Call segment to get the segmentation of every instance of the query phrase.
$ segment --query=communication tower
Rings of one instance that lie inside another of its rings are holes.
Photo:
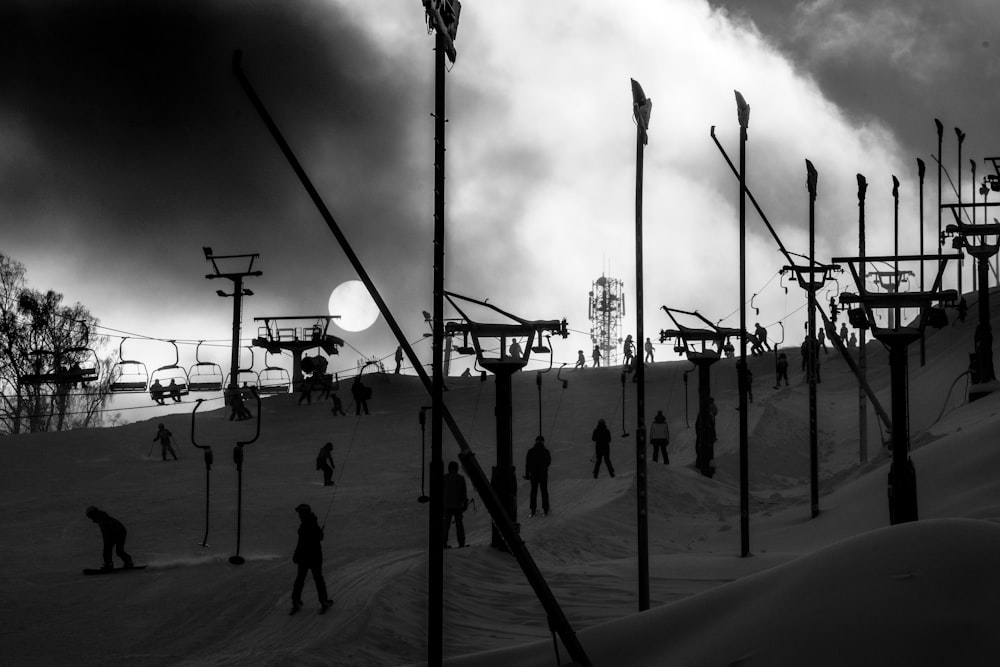
[[[625,303],[622,280],[602,276],[593,282],[589,297],[589,319],[591,323],[590,335],[592,344],[597,346],[601,354],[602,362],[606,367],[617,363],[622,340],[620,333],[621,331],[622,318],[625,314]]]

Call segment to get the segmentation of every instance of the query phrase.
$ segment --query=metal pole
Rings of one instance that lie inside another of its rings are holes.
[[[739,209],[740,297],[740,367],[738,375],[740,454],[740,504],[741,556],[746,557],[750,554],[749,527],[748,420],[748,401],[746,381],[747,361],[746,336],[747,332],[746,309],[746,200],[747,196],[746,181],[746,144],[750,107],[738,91],[735,92],[740,130],[739,177],[740,193]]]
[[[898,293],[900,284],[899,259],[899,182],[897,177],[893,174],[892,179],[893,185],[892,194],[894,202],[894,254],[896,258],[894,262],[893,293]],[[892,311],[894,316],[890,328],[901,326],[901,308],[897,305]]]
[[[867,402],[866,393],[863,386],[866,375],[866,328],[862,327],[859,331],[859,357],[858,362],[860,377],[862,381],[859,385],[859,454],[860,462],[864,463],[868,461],[867,434]],[[864,176],[857,173],[859,220],[859,271],[860,281],[859,290],[864,290],[865,270],[865,201],[867,186],[867,182]]]
[[[816,332],[816,282],[814,273],[815,265],[815,203],[817,192],[817,172],[810,161],[806,159],[807,173],[807,187],[809,194],[809,258],[810,268],[807,292],[808,306],[808,335],[807,357],[810,436],[810,503],[811,517],[816,518],[819,514],[818,463],[818,418],[817,407],[818,343]]]
[[[645,412],[644,343],[643,241],[642,214],[644,145],[647,141],[645,122],[648,122],[648,108],[644,113],[641,107],[651,103],[645,97],[634,78],[632,82],[637,131],[636,148],[635,237],[636,273],[636,313],[637,335],[636,375],[637,391],[637,421],[635,445],[636,463],[638,576],[638,607],[640,611],[649,610],[649,565],[647,481]]]
[[[427,652],[428,666],[440,665],[443,659],[443,606],[444,602],[443,551],[443,460],[442,456],[443,428],[443,351],[444,329],[443,323],[445,202],[445,154],[446,116],[445,106],[446,40],[441,31],[435,30],[435,131],[433,271],[432,408],[431,431],[431,457],[429,471],[430,500],[428,518],[428,641]]]
[[[238,391],[238,381],[237,377],[238,371],[239,347],[240,324],[241,307],[243,292],[241,275],[233,278],[234,288],[234,300],[232,334],[231,363],[230,380],[229,388],[230,392],[230,401],[233,401]]]
[[[551,619],[573,660],[586,667],[592,664],[573,629],[512,523],[507,520],[500,500],[493,491],[487,477],[476,459],[456,421],[439,395],[440,413],[460,450],[459,458],[473,485],[493,519],[513,549],[515,557],[537,597]],[[241,53],[236,51],[233,61],[233,71],[258,114],[311,199],[350,263],[369,292],[428,393],[434,394],[434,385],[375,284],[280,131],[241,68]],[[443,523],[441,494],[438,490],[438,529],[431,523],[430,531],[439,530],[437,544],[443,549]],[[431,490],[441,489],[443,473],[438,462],[436,483],[432,461]],[[436,247],[442,259],[434,264],[443,268],[443,246]],[[429,560],[433,560],[434,550],[432,546]],[[443,145],[438,147],[443,160]],[[443,551],[440,562],[443,568]],[[443,391],[443,382],[439,389]]]
[[[924,189],[925,163],[917,157],[919,192],[919,218],[920,240],[920,255],[924,256],[925,249],[924,244]],[[924,331],[925,330],[921,329],[920,346],[920,364],[923,368],[926,362],[926,351]],[[920,264],[920,291],[923,292],[925,288],[925,264],[923,259]]]

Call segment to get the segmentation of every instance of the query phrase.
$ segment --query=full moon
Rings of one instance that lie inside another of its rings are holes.
[[[357,280],[352,280],[341,283],[333,290],[329,298],[328,307],[330,315],[340,315],[339,319],[333,320],[336,325],[343,330],[353,332],[363,331],[371,326],[379,316],[379,310],[362,282]]]

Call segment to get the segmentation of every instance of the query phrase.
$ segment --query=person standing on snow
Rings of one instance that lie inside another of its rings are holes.
[[[551,455],[544,443],[544,437],[540,435],[536,437],[534,446],[528,450],[526,457],[524,478],[530,481],[530,511],[529,516],[535,516],[537,508],[537,497],[539,490],[541,491],[542,505],[542,515],[546,516],[550,509],[547,483],[549,466],[551,465]]]
[[[363,384],[360,375],[355,378],[352,384],[351,390],[352,396],[355,402],[356,410],[356,415],[360,415],[363,408],[365,415],[369,415],[368,400],[371,396],[372,392],[370,388]]]
[[[448,467],[448,472],[443,477],[444,501],[444,547],[449,549],[448,538],[451,523],[453,518],[456,526],[456,536],[459,547],[466,547],[463,519],[463,513],[469,504],[465,477],[459,474],[459,464],[455,461],[450,461]]]
[[[103,548],[102,555],[103,561],[102,570],[113,570],[112,548],[123,562],[123,567],[127,569],[134,567],[133,561],[130,555],[124,551],[124,545],[127,534],[126,528],[121,522],[94,506],[89,506],[85,512],[86,516],[96,523],[100,528],[103,540]]]
[[[167,453],[169,452],[172,456],[174,460],[178,460],[178,456],[172,446],[172,434],[161,422],[158,426],[158,430],[156,435],[153,440],[154,442],[159,441],[161,445],[161,453],[163,461],[167,461]]]
[[[332,477],[335,466],[332,457],[332,443],[327,442],[320,450],[317,456],[316,463],[316,469],[323,472],[324,482],[324,486],[329,486],[333,485]]]
[[[292,559],[297,566],[297,574],[293,584],[292,595],[292,613],[297,612],[303,605],[301,597],[307,573],[312,573],[321,607],[321,613],[326,611],[332,604],[328,596],[322,570],[322,553],[321,542],[324,536],[323,530],[318,523],[318,519],[308,504],[300,504],[295,509],[300,519],[300,525],[298,529],[298,541]]]
[[[611,477],[615,477],[613,466],[610,460],[610,445],[612,437],[604,419],[600,419],[592,434],[592,440],[595,444],[595,464],[593,472],[594,478],[598,478],[601,462],[604,461]]]
[[[658,453],[662,453],[663,461],[664,464],[669,464],[667,449],[669,442],[669,427],[662,411],[658,411],[649,430],[649,437],[653,447],[652,460],[658,462]]]
[[[784,352],[780,352],[776,364],[776,383],[774,387],[776,390],[780,385],[783,378],[786,387],[788,385],[788,377],[787,373],[788,369],[788,363],[787,358]]]

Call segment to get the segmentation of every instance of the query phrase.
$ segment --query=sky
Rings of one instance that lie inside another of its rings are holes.
[[[927,249],[936,248],[935,117],[945,123],[944,165],[957,177],[956,125],[967,133],[963,151],[965,198],[973,191],[967,161],[995,154],[989,132],[999,106],[998,17],[986,1],[868,3],[859,1],[772,2],[638,1],[615,5],[589,0],[568,4],[465,1],[458,30],[456,62],[447,74],[446,288],[535,321],[566,318],[573,336],[555,347],[555,361],[573,363],[577,349],[590,349],[587,293],[602,274],[623,280],[626,304],[622,334],[635,332],[635,138],[630,79],[637,79],[654,103],[644,160],[643,237],[646,336],[672,325],[659,306],[696,311],[727,326],[739,326],[738,185],[709,136],[711,126],[734,162],[739,150],[734,89],[751,105],[746,181],[790,251],[808,252],[806,158],[820,172],[816,208],[818,258],[858,254],[856,173],[868,178],[868,253],[889,254],[894,247],[891,175],[900,177],[901,253],[919,251],[917,156],[929,164],[925,192]],[[219,254],[260,253],[243,310],[244,338],[253,337],[254,317],[326,314],[332,289],[357,276],[230,72],[232,53],[242,49],[244,69],[421,358],[430,361],[423,311],[432,309],[433,203],[433,37],[427,34],[421,2],[304,1],[239,3],[181,0],[169,3],[75,2],[5,2],[0,9],[0,173],[4,252],[26,265],[30,285],[87,305],[109,333],[128,332],[159,339],[227,341],[230,337],[232,302],[220,298],[201,249],[209,245]],[[758,293],[747,321],[764,323],[773,339],[801,340],[803,294],[777,274],[786,260],[748,205],[746,298]],[[391,356],[396,344],[381,318],[366,332],[338,331],[348,344],[334,368],[355,368],[358,357]],[[154,363],[173,354],[167,344],[147,343],[134,350]],[[203,348],[203,357],[229,358],[223,345]],[[845,272],[823,297],[854,285]],[[194,362],[193,346],[184,346],[181,363]]]

